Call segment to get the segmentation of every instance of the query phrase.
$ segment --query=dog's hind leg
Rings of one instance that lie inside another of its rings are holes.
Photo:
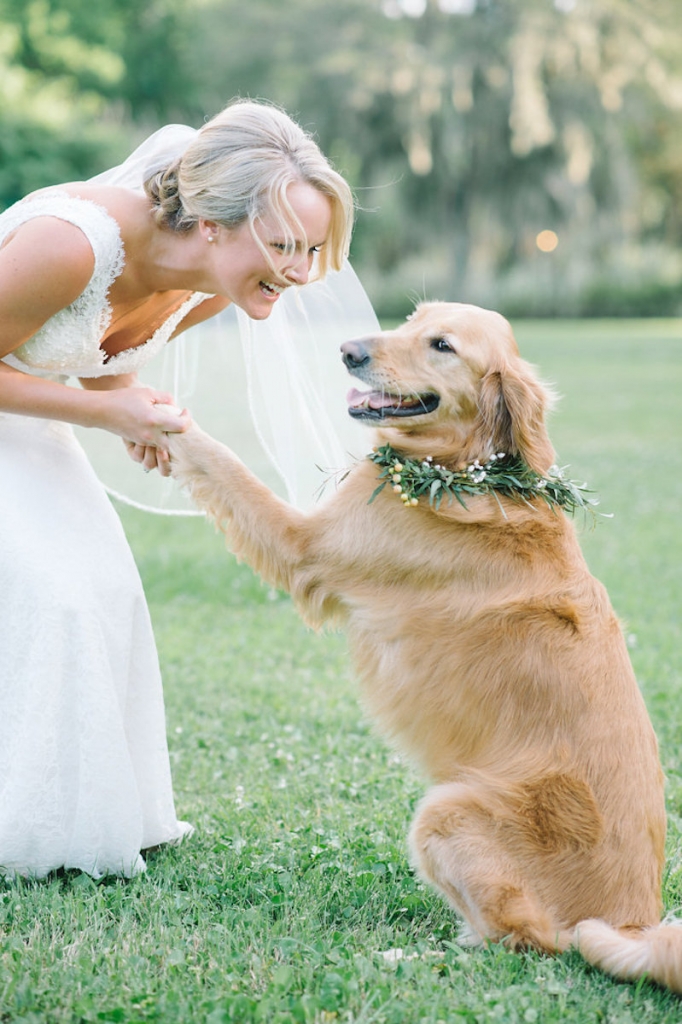
[[[500,819],[490,795],[474,784],[452,783],[435,786],[422,801],[411,828],[410,845],[415,865],[423,876],[443,893],[454,908],[481,939],[504,941],[513,948],[532,948],[551,953],[563,950],[570,944],[571,935],[558,929],[550,914],[542,908],[529,878],[525,877],[501,838]]]

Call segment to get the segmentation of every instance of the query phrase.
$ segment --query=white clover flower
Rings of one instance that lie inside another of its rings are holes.
[[[394,483],[400,483],[401,481],[401,477],[400,473],[395,473],[392,475],[392,479]]]
[[[377,955],[383,958],[383,960],[389,963],[395,963],[398,961],[403,959],[405,955],[403,949],[399,948],[393,948],[381,951],[377,951]]]
[[[393,488],[392,488],[395,493],[402,493],[402,486],[399,484],[394,484]]]

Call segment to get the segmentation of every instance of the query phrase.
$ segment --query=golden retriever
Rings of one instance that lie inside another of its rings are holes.
[[[646,976],[682,993],[682,928],[660,924],[665,828],[663,781],[655,737],[632,670],[620,626],[603,586],[589,574],[570,518],[539,496],[526,501],[499,494],[478,494],[432,503],[426,495],[409,504],[389,485],[375,495],[380,470],[370,458],[356,464],[330,498],[306,515],[273,495],[231,451],[194,427],[170,439],[174,475],[224,531],[230,548],[271,584],[289,592],[305,620],[316,628],[330,619],[344,626],[367,707],[385,734],[434,782],[415,814],[409,842],[415,865],[466,921],[472,938],[551,952],[577,947],[587,960],[625,980]],[[425,303],[399,328],[342,345],[346,366],[370,391],[349,393],[349,413],[375,429],[374,445],[391,445],[402,458],[455,469],[502,454],[520,457],[533,471],[546,475],[555,457],[544,423],[550,395],[520,356],[509,323],[497,313],[462,304]]]

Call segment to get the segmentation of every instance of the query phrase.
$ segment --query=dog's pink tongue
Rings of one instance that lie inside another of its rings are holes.
[[[368,396],[368,392],[361,392],[357,389],[353,388],[348,391],[346,398],[347,404],[351,407],[358,407],[363,404]]]
[[[379,409],[393,404],[391,396],[380,392],[362,392],[354,388],[347,393],[347,402],[349,406],[355,408],[364,406],[374,409]]]

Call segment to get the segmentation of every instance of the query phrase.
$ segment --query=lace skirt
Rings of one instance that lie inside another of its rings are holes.
[[[130,876],[145,868],[141,850],[182,837],[191,827],[175,818],[160,675],[153,634],[139,576],[119,520],[68,424],[0,413],[0,872],[40,877],[59,867],[80,869],[96,877],[109,872]]]

